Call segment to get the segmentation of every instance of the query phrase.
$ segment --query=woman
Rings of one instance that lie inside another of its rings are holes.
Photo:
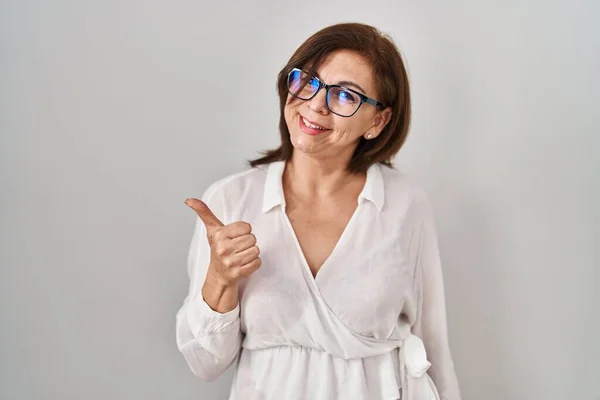
[[[185,201],[199,216],[189,253],[190,292],[177,316],[177,344],[192,371],[203,380],[214,380],[236,361],[230,400],[308,399],[312,400],[365,399],[457,400],[460,396],[447,339],[446,316],[443,284],[432,214],[424,189],[392,168],[390,161],[404,143],[409,128],[410,108],[409,87],[405,68],[394,43],[374,28],[363,24],[338,24],[319,31],[300,46],[278,76],[281,147],[250,163],[253,168],[213,183],[200,199],[189,199]]]

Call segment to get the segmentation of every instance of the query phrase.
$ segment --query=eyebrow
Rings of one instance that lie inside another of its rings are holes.
[[[336,83],[338,84],[336,85],[345,86],[352,86],[357,89],[363,94],[366,95],[366,90],[365,90],[359,85],[358,84],[351,81],[340,81]],[[315,72],[315,77],[323,82],[323,79],[316,73]]]
[[[351,81],[340,81],[339,80],[338,85],[345,86],[353,86],[363,93],[363,95],[366,91],[359,85]]]

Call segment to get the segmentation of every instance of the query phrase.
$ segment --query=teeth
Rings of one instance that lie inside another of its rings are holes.
[[[319,126],[315,125],[314,125],[310,123],[304,118],[302,118],[305,125],[310,128],[313,129],[325,130],[326,129]]]

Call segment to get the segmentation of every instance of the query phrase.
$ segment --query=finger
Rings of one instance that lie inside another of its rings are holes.
[[[242,236],[247,235],[251,233],[251,227],[249,223],[243,222],[235,222],[226,226],[222,230],[222,234],[226,237],[232,239]]]
[[[258,247],[257,246],[253,246],[241,252],[237,253],[234,257],[236,261],[237,265],[243,266],[244,265],[259,257],[260,251]]]
[[[194,198],[189,198],[184,203],[194,210],[203,222],[207,228],[222,227],[223,223],[218,219],[206,204],[202,201]]]
[[[255,258],[255,259],[248,263],[240,267],[238,270],[239,275],[246,278],[247,277],[260,268],[262,262],[260,258]]]
[[[235,252],[241,252],[255,245],[256,245],[256,239],[254,235],[250,233],[251,234],[248,234],[231,239],[232,241],[232,247],[234,248]]]

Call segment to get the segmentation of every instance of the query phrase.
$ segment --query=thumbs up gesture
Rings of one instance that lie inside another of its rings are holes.
[[[260,252],[256,244],[256,237],[252,234],[250,224],[243,222],[236,222],[226,225],[221,222],[204,202],[194,198],[185,200],[185,204],[195,211],[205,225],[209,244],[211,249],[211,255],[209,268],[225,285],[234,285],[240,280],[249,276],[260,267],[261,263],[259,256]]]

